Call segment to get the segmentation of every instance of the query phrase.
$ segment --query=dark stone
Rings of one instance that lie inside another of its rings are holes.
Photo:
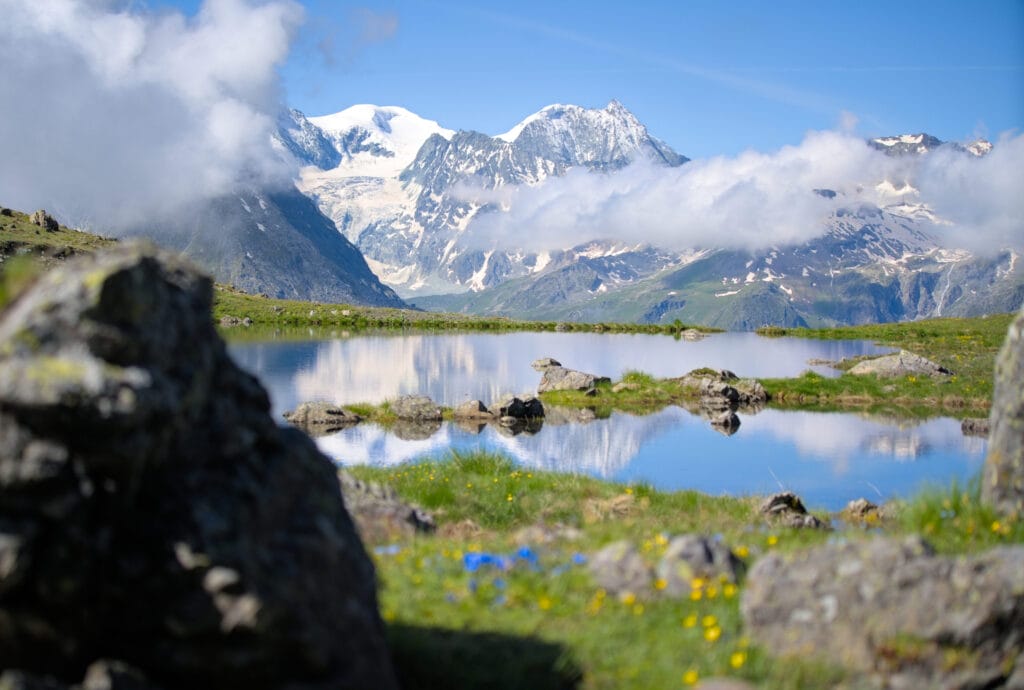
[[[1003,513],[1020,517],[1024,515],[1024,307],[1008,328],[1008,334],[996,361],[993,401],[990,417],[991,429],[986,460],[983,471],[982,498]]]
[[[776,523],[785,527],[827,529],[828,526],[816,517],[808,513],[801,500],[797,495],[791,492],[782,492],[770,496],[763,501],[759,509],[760,513]]]
[[[496,416],[500,418],[510,417],[519,420],[536,419],[544,417],[544,407],[541,401],[533,396],[528,396],[523,399],[510,396],[490,406]]]
[[[272,688],[289,686],[346,688],[397,687],[377,610],[373,567],[345,509],[334,466],[303,433],[274,424],[267,395],[255,379],[235,366],[210,319],[212,284],[177,257],[144,245],[122,244],[110,250],[75,260],[44,275],[0,316],[0,533],[5,534],[0,584],[0,667],[50,675],[62,682],[79,682],[94,661],[117,659],[106,676],[121,680],[129,667],[155,686]]]
[[[821,658],[876,677],[884,688],[1018,688],[1024,661],[1024,546],[1002,547],[979,555],[955,558],[935,555],[927,544],[916,538],[901,541],[880,538],[827,544],[786,555],[772,553],[756,561],[747,578],[740,609],[751,638],[775,655]]]

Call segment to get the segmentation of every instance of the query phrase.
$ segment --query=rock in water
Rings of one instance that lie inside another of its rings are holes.
[[[1018,688],[1024,667],[1024,546],[1002,547],[977,556],[954,558],[934,555],[928,545],[915,538],[904,540],[878,539],[833,543],[786,555],[771,553],[755,563],[748,576],[740,608],[748,631],[755,640],[777,656],[818,656],[866,674],[880,674],[885,688]]]
[[[599,383],[611,382],[609,378],[587,373],[558,366],[547,366],[543,371],[542,379],[538,387],[538,393],[561,390],[586,390],[591,389]]]
[[[333,465],[301,431],[275,426],[264,389],[231,361],[210,320],[211,282],[174,256],[144,245],[128,244],[72,262],[45,275],[0,317],[0,667],[53,676],[66,683],[81,681],[91,664],[104,660],[137,670],[156,687],[397,687],[377,610],[373,567],[346,512]]]
[[[990,428],[988,452],[984,468],[982,495],[984,500],[994,505],[1002,512],[1024,517],[1024,307],[1010,326],[1006,339],[996,361],[993,402],[990,418]]]
[[[938,377],[952,375],[951,371],[925,358],[905,350],[896,353],[862,361],[851,368],[848,373],[852,375],[866,375],[871,374],[883,377],[899,377],[909,375],[921,375],[933,377]]]

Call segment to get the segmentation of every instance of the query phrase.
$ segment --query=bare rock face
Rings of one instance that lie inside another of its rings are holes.
[[[773,553],[758,560],[750,571],[741,604],[745,625],[753,639],[777,656],[821,657],[872,677],[883,688],[1019,688],[1024,671],[1024,546],[1002,547],[977,556],[956,558],[937,556],[920,539],[880,539],[831,543],[785,556]]]
[[[1007,337],[996,361],[993,403],[990,415],[990,429],[988,451],[983,473],[982,498],[1004,513],[1024,516],[1024,308],[1009,327]]]
[[[883,377],[899,377],[909,375],[918,375],[934,377],[949,376],[952,372],[932,361],[910,352],[903,350],[897,353],[863,361],[852,367],[848,373],[852,375],[866,375],[871,374]]]
[[[217,687],[393,688],[397,687],[376,606],[374,571],[344,506],[334,466],[301,431],[275,426],[264,389],[230,360],[210,318],[212,283],[176,257],[150,247],[128,244],[72,262],[47,274],[0,315],[0,669],[19,669],[28,677],[46,674],[65,684],[81,682],[95,662],[118,676],[162,688]]]

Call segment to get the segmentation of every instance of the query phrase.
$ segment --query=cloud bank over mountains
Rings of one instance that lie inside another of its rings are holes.
[[[922,156],[887,156],[848,131],[809,132],[801,143],[769,154],[751,151],[735,156],[695,160],[673,169],[640,160],[618,171],[596,174],[578,169],[535,186],[520,185],[484,191],[464,184],[456,191],[463,201],[498,204],[504,212],[479,215],[469,240],[481,247],[520,248],[537,251],[575,246],[596,238],[648,243],[669,249],[712,247],[755,250],[808,241],[825,233],[827,217],[836,210],[860,205],[925,204],[940,218],[930,229],[943,244],[983,252],[1024,245],[1021,229],[1024,209],[1024,135],[1005,135],[987,156],[976,157],[946,146]],[[836,191],[835,197],[813,193],[818,189]]]
[[[187,203],[218,196],[248,184],[289,184],[294,172],[271,147],[271,135],[283,101],[277,69],[285,60],[304,14],[301,5],[291,1],[207,0],[193,19],[176,12],[152,13],[123,8],[132,4],[102,0],[0,0],[0,14],[5,20],[5,40],[0,43],[0,117],[1,183],[5,203],[27,209],[45,206],[66,220],[105,229],[138,224],[153,215],[170,213]]]

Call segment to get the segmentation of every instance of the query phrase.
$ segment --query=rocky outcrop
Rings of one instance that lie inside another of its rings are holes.
[[[1004,513],[1024,516],[1024,308],[1009,327],[1006,339],[996,361],[995,374],[995,387],[990,417],[991,429],[987,456],[983,472],[982,498]]]
[[[538,388],[538,393],[563,390],[587,390],[592,389],[599,383],[606,383],[611,382],[609,378],[587,373],[558,366],[549,366],[543,370],[542,378]]]
[[[881,377],[898,377],[912,375],[938,377],[952,375],[951,371],[925,358],[904,350],[897,353],[863,361],[849,369],[848,373],[852,375],[875,375]]]
[[[58,222],[44,210],[40,209],[32,213],[29,218],[29,222],[44,229],[49,232],[56,232],[59,228]]]
[[[291,424],[314,436],[332,433],[359,423],[362,419],[359,415],[334,404],[320,401],[300,403],[296,409],[283,413],[283,418]]]
[[[831,543],[785,556],[773,552],[756,562],[749,574],[740,607],[749,635],[773,654],[785,656],[817,656],[871,676],[884,688],[1020,688],[1024,671],[1024,546],[1004,547],[977,556],[956,558],[937,556],[919,538],[902,541],[880,538],[871,540]]]
[[[210,319],[212,283],[176,257],[149,247],[128,244],[72,262],[43,276],[0,317],[0,667],[51,676],[62,684],[80,682],[94,661],[110,669],[134,669],[118,677],[166,688],[215,687],[396,688],[396,683],[376,606],[374,571],[344,505],[334,466],[304,433],[274,424],[265,390],[231,361]]]

